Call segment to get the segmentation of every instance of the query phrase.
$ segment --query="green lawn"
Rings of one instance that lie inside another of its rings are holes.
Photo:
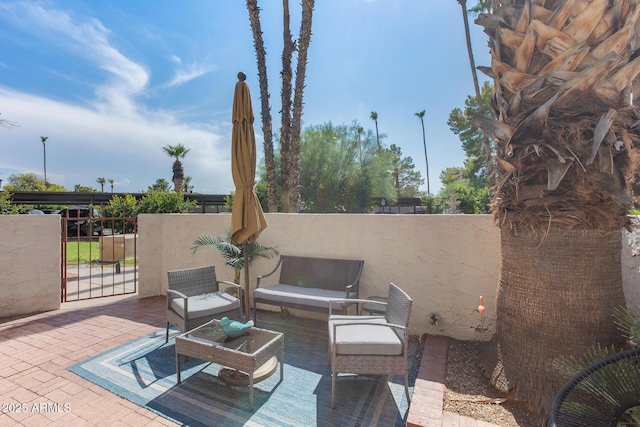
[[[87,263],[99,261],[100,256],[99,241],[89,242],[68,241],[67,244],[67,264]],[[129,265],[135,265],[135,259],[128,259],[123,261],[124,264]]]

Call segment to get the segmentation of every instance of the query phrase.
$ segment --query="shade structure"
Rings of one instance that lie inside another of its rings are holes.
[[[238,73],[238,81],[235,87],[232,116],[232,151],[231,155],[232,173],[235,189],[235,193],[232,208],[231,233],[234,241],[243,245],[245,277],[244,296],[245,314],[249,319],[249,268],[248,249],[249,243],[256,241],[261,231],[268,226],[260,203],[254,189],[256,165],[256,150],[255,135],[253,125],[254,118],[249,88],[245,81],[246,77],[243,73]]]

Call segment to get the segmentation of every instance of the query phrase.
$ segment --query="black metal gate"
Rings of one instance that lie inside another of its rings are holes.
[[[61,302],[83,300],[118,295],[132,294],[137,292],[137,223],[135,217],[121,218],[103,216],[104,210],[92,207],[74,207],[60,211],[62,240],[61,251]]]

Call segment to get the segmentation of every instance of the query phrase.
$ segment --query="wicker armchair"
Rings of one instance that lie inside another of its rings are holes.
[[[219,284],[223,284],[237,288],[240,293],[243,289],[235,283],[217,280],[214,266],[202,267],[169,271],[168,274],[166,342],[168,342],[170,325],[174,325],[184,332],[195,328],[206,323],[215,318],[226,317],[237,320],[242,320],[241,304],[239,299],[220,290]]]
[[[640,405],[640,347],[620,352],[602,359],[586,367],[569,380],[556,395],[552,403],[549,416],[550,425],[554,427],[616,427],[627,410]]]
[[[373,302],[369,300],[349,299],[350,303],[373,303],[387,306],[385,316],[365,316],[332,314],[332,308],[333,302],[337,305],[345,300],[338,300],[330,302],[328,323],[329,337],[329,347],[328,351],[332,373],[332,408],[335,408],[335,386],[338,373],[370,374],[375,375],[403,374],[404,378],[406,397],[410,401],[408,382],[408,327],[412,303],[412,299],[402,290],[391,282],[389,288],[387,302]]]

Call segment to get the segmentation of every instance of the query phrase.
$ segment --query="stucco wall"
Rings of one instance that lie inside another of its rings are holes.
[[[420,334],[426,332],[445,335],[460,339],[489,339],[495,328],[495,297],[500,261],[499,232],[489,216],[453,215],[325,215],[268,214],[269,227],[260,236],[260,244],[277,247],[283,254],[353,258],[365,259],[365,265],[361,282],[361,296],[385,295],[388,282],[393,281],[407,291],[415,300],[411,322],[412,333]],[[60,221],[58,216],[40,215],[0,215],[0,317],[5,317],[60,308]],[[139,219],[139,297],[164,294],[167,286],[166,270],[214,264],[221,279],[232,280],[232,271],[214,248],[207,248],[192,256],[190,249],[194,239],[204,234],[221,235],[230,225],[230,215],[226,214],[168,215],[141,215]],[[636,251],[640,254],[640,235],[624,233],[622,257],[623,283],[628,306],[637,310],[640,306],[640,256],[635,256],[630,242],[636,242]],[[259,259],[251,265],[251,287],[255,286],[255,276],[271,271],[276,259]],[[480,295],[484,296],[487,311],[482,319],[475,310]],[[441,319],[435,327],[428,320],[433,312]],[[296,315],[309,315],[305,311]]]
[[[284,254],[325,257],[364,259],[365,264],[360,284],[361,296],[385,295],[390,281],[405,289],[414,299],[411,322],[412,333],[444,334],[461,339],[488,339],[494,327],[495,311],[493,303],[499,268],[499,234],[489,215],[360,215],[266,214],[270,226],[260,235],[259,244],[275,246]],[[139,220],[139,295],[144,296],[164,294],[167,286],[166,270],[191,267],[213,263],[221,279],[232,280],[232,269],[226,266],[215,248],[207,248],[192,256],[190,249],[195,238],[205,234],[222,235],[230,224],[230,214],[207,214],[203,215],[140,215]],[[270,272],[276,264],[276,259],[257,259],[251,266],[251,286],[255,287],[255,276]],[[487,308],[484,321],[475,310],[480,295],[484,295]],[[433,312],[439,317],[438,325],[432,325],[428,319]],[[489,330],[481,334],[477,326],[485,327]]]
[[[60,309],[61,254],[60,247],[61,242],[60,217],[56,215],[0,215],[0,318],[23,314]]]

